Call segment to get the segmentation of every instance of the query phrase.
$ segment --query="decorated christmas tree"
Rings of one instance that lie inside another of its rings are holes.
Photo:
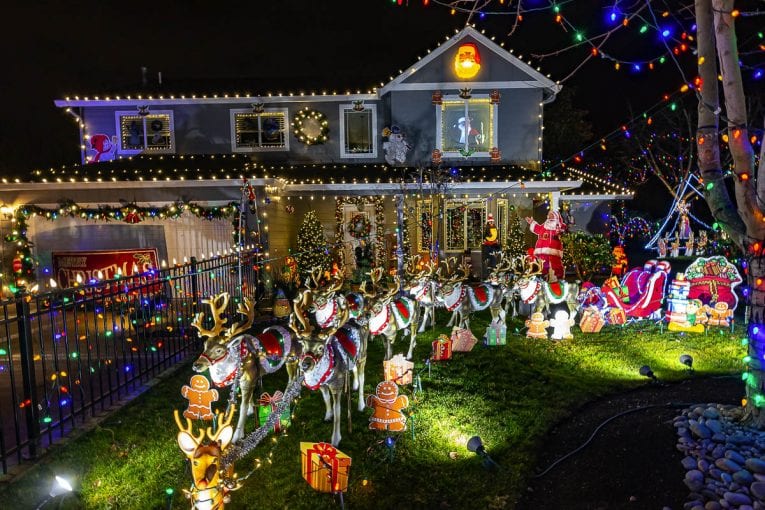
[[[505,252],[506,256],[514,257],[526,254],[527,248],[525,240],[525,237],[527,229],[524,222],[518,214],[514,212],[510,214],[508,221],[508,228],[505,246]]]
[[[316,215],[316,212],[312,210],[307,212],[298,231],[297,238],[297,248],[295,254],[301,281],[303,283],[313,267],[322,267],[322,273],[329,270],[331,260],[329,247],[325,238],[322,226]]]

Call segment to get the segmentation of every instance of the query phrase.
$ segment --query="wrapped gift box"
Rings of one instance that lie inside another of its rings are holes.
[[[273,396],[266,392],[261,395],[258,402],[258,412],[259,424],[262,425],[266,422],[271,414],[277,410],[277,406],[283,400],[283,395],[281,391],[276,391]],[[290,426],[291,422],[291,412],[289,406],[287,406],[272,429],[277,433],[281,432]]]
[[[384,381],[394,381],[398,386],[411,384],[413,379],[413,369],[414,363],[406,360],[403,354],[396,354],[389,360],[383,361],[384,375]]]
[[[433,355],[432,359],[437,361],[448,360],[452,358],[452,340],[445,335],[441,334],[436,340],[432,342],[433,351]]]
[[[626,323],[626,314],[624,310],[620,308],[611,308],[608,313],[608,324],[621,325]]]
[[[602,328],[605,324],[605,319],[602,313],[597,307],[591,306],[584,310],[579,324],[583,333],[599,333]]]
[[[477,342],[477,340],[470,330],[456,327],[452,330],[451,338],[452,342],[452,352],[467,352],[471,351]]]
[[[334,493],[347,491],[351,458],[331,445],[326,443],[300,442],[302,475],[312,488],[320,492]]]
[[[494,321],[487,327],[486,334],[486,345],[489,346],[506,345],[506,333],[507,329],[505,324]]]

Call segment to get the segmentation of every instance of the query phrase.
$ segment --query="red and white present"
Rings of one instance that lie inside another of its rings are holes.
[[[413,379],[413,371],[414,363],[406,360],[403,354],[396,354],[389,360],[383,361],[384,375],[384,381],[394,381],[398,386],[411,384]]]
[[[448,336],[441,334],[437,339],[432,342],[433,353],[432,360],[439,361],[448,360],[452,358],[452,341]]]
[[[452,352],[470,352],[477,343],[477,339],[470,330],[462,328],[454,327],[451,334],[452,348]]]
[[[347,491],[348,485],[349,471],[351,464],[351,458],[328,443],[321,443],[300,442],[302,476],[316,491],[334,493]]]

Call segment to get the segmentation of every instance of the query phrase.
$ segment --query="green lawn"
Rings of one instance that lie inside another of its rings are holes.
[[[423,392],[413,404],[415,431],[399,435],[391,458],[382,433],[367,430],[369,411],[353,413],[353,432],[344,429],[340,449],[352,457],[351,478],[345,501],[348,508],[513,508],[535,466],[535,452],[546,431],[589,399],[648,383],[637,373],[640,366],[648,363],[659,378],[668,381],[689,377],[677,358],[684,353],[693,355],[696,376],[739,372],[745,350],[738,335],[719,330],[700,335],[668,333],[649,323],[624,328],[606,327],[600,334],[586,335],[575,329],[575,340],[559,342],[527,339],[519,333],[522,323],[509,325],[508,346],[485,348],[479,343],[471,353],[457,353],[450,362],[434,362],[429,375],[422,362],[430,353],[430,343],[444,328],[421,335],[415,355],[421,375]],[[185,410],[186,403],[179,391],[192,374],[189,363],[104,421],[99,428],[52,450],[49,455],[1,494],[3,501],[14,501],[14,508],[33,508],[46,496],[53,474],[68,475],[80,495],[65,498],[64,508],[183,508],[189,506],[180,491],[191,484],[186,462],[175,441],[177,429],[172,416],[174,409]],[[288,434],[266,441],[236,466],[240,476],[254,470],[242,489],[233,493],[230,508],[276,508],[305,509],[339,508],[332,496],[314,492],[301,477],[299,441],[329,441],[332,425],[323,422],[323,402],[319,393],[304,389]],[[504,468],[496,472],[486,471],[476,456],[465,449],[468,437],[480,434],[489,453]],[[370,394],[382,377],[382,344],[377,340],[370,345],[366,389]],[[285,388],[286,373],[264,379],[266,392]],[[473,330],[480,339],[488,317],[480,314],[473,319]],[[166,496],[167,487],[175,490],[174,496]],[[394,352],[406,351],[402,344]]]

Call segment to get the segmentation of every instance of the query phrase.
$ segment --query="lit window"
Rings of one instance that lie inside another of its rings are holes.
[[[143,152],[160,153],[175,153],[175,147],[173,117],[172,111],[158,111],[145,114],[140,114],[132,112],[116,112],[118,131],[120,133],[119,152],[125,154],[135,154]]]
[[[341,158],[374,158],[377,154],[377,138],[376,134],[377,114],[375,105],[364,105],[360,102],[355,104],[340,105],[341,133]]]
[[[491,104],[490,99],[486,98],[458,99],[444,99],[441,105],[436,106],[437,110],[438,132],[437,147],[446,156],[474,157],[489,158],[491,147],[496,147],[497,133],[496,134],[497,113],[496,104]]]
[[[250,110],[231,110],[232,140],[232,152],[238,152],[267,151],[271,150],[284,151],[289,149],[287,125],[287,109],[267,109],[262,112],[256,113]]]

